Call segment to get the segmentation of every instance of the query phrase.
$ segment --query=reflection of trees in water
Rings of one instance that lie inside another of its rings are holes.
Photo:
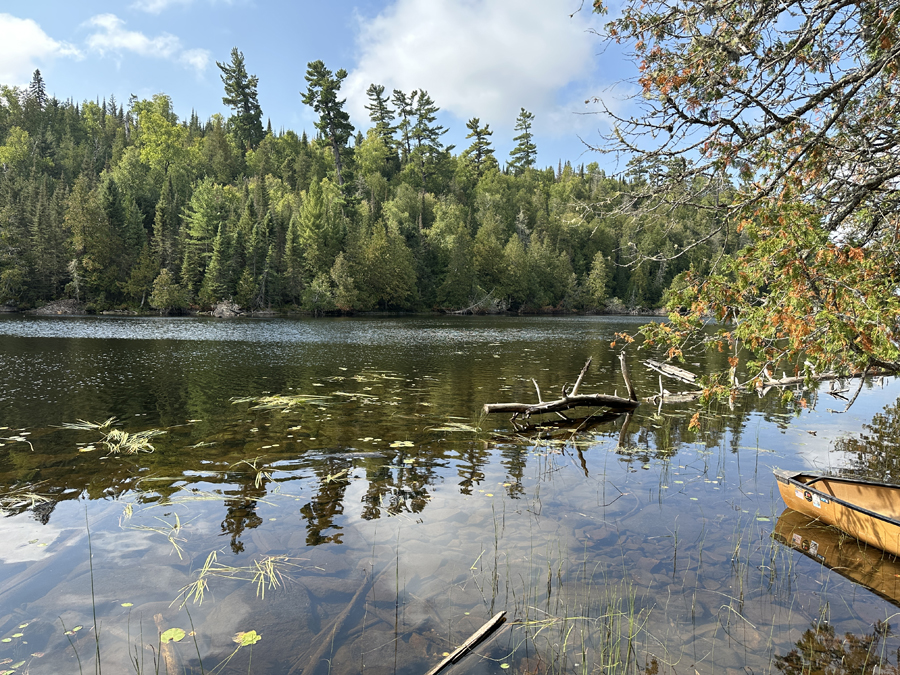
[[[527,462],[527,457],[528,451],[525,447],[512,445],[508,445],[501,448],[501,463],[506,468],[508,486],[506,488],[508,496],[513,499],[518,499],[524,496],[524,489],[522,483]]]
[[[807,629],[796,643],[796,647],[786,655],[774,657],[776,667],[786,675],[881,675],[900,675],[900,649],[894,655],[894,664],[885,658],[884,641],[893,634],[888,622],[875,621],[872,632],[861,635],[847,633],[842,636],[836,635],[834,627],[830,624],[814,621],[811,629]]]
[[[227,480],[238,484],[238,489],[224,492],[229,496],[225,499],[226,515],[221,524],[222,533],[231,535],[230,546],[235,555],[244,551],[244,545],[240,538],[245,529],[252,529],[258,527],[263,521],[256,512],[258,500],[264,498],[267,492],[266,487],[269,481],[265,474],[261,473],[250,474],[242,472],[225,476]]]
[[[396,515],[402,512],[413,513],[420,513],[428,502],[429,496],[426,486],[434,482],[434,472],[430,466],[407,463],[403,452],[391,457],[380,458],[380,465],[366,465],[366,477],[368,481],[368,488],[362,499],[363,507],[362,517],[367,520],[379,519],[383,508],[390,515]]]
[[[349,476],[354,467],[352,459],[344,457],[330,457],[317,464],[314,470],[318,478],[318,490],[311,500],[300,509],[302,517],[306,520],[307,538],[307,545],[312,546],[328,543],[342,543],[341,526],[334,524],[334,518],[344,513],[343,501],[346,489],[350,483]],[[324,537],[323,532],[329,529],[338,530]]]
[[[842,473],[881,481],[900,482],[900,402],[895,402],[873,416],[871,422],[863,425],[863,431],[856,436],[838,439],[834,445],[834,449],[852,456],[852,466]]]
[[[461,452],[457,464],[457,472],[461,480],[459,484],[460,494],[471,495],[473,486],[479,485],[485,480],[485,475],[482,469],[488,464],[490,458],[490,454],[486,447],[470,444],[467,449]]]

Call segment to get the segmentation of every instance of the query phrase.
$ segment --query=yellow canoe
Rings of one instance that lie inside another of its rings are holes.
[[[854,479],[840,478],[817,474],[776,469],[774,472],[780,492],[786,506],[835,527],[867,544],[874,546],[895,556],[900,556],[900,486]]]

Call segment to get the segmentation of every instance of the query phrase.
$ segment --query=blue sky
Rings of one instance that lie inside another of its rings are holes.
[[[177,114],[187,117],[193,107],[204,121],[213,113],[229,113],[221,101],[223,90],[216,61],[227,62],[235,45],[244,53],[249,72],[258,76],[260,105],[275,129],[313,130],[313,115],[300,101],[307,62],[321,58],[332,71],[343,67],[350,73],[342,90],[355,127],[368,129],[365,90],[371,82],[406,91],[425,88],[442,110],[441,122],[450,129],[444,142],[467,148],[465,121],[474,116],[491,125],[497,158],[504,162],[512,145],[514,119],[522,106],[534,113],[539,166],[555,165],[559,159],[605,165],[606,159],[586,149],[579,137],[596,145],[607,125],[584,100],[599,95],[615,105],[609,86],[634,74],[634,66],[615,49],[605,49],[601,39],[590,31],[601,25],[587,1],[579,13],[580,0],[338,0],[331,2],[265,0],[84,0],[73,2],[5,0],[0,8],[0,84],[26,85],[34,69],[40,68],[50,93],[62,99],[84,100],[113,95],[124,104],[132,93],[144,99],[162,91],[172,97]]]

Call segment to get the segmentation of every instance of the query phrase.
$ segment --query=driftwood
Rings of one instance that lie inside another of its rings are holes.
[[[630,398],[622,398],[617,396],[600,394],[577,394],[578,390],[593,359],[589,358],[570,391],[568,382],[563,385],[561,398],[550,401],[544,401],[539,387],[536,381],[532,380],[537,391],[538,403],[521,403],[517,402],[484,404],[483,411],[488,414],[493,413],[513,413],[513,423],[520,414],[526,418],[534,415],[549,413],[555,413],[559,414],[563,411],[582,406],[597,407],[606,407],[618,412],[626,412],[634,410],[639,404],[622,358],[623,373]]]
[[[666,376],[692,385],[696,385],[697,375],[688,371],[670,364],[660,362],[648,359],[643,362],[645,366]]]
[[[448,666],[457,662],[462,659],[465,655],[490,636],[505,622],[506,612],[502,611],[493,617],[471,636],[461,645],[438,664],[427,672],[426,675],[436,675]]]
[[[681,368],[668,364],[648,359],[643,362],[644,365],[664,376],[698,387],[695,391],[672,393],[662,387],[662,377],[660,377],[660,389],[659,393],[644,400],[654,403],[678,403],[695,401],[704,394],[697,381],[697,375]],[[775,379],[765,370],[763,374],[765,379],[757,382],[754,389],[763,396],[773,388],[782,388],[804,384],[809,381],[820,382],[828,381],[832,382],[860,378],[860,388],[863,380],[869,376],[883,376],[894,374],[885,371],[867,370],[849,374],[841,374],[829,372],[798,376],[787,376],[784,372],[781,378]],[[754,388],[751,383],[741,384],[734,378],[734,386],[737,391],[746,392]],[[843,389],[836,391],[832,389],[829,393],[837,398],[848,400],[842,394],[849,390]]]

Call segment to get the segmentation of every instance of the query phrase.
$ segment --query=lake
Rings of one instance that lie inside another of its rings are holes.
[[[828,383],[785,404],[777,391],[719,404],[642,404],[629,419],[542,429],[516,429],[505,415],[482,416],[483,403],[537,400],[532,377],[549,400],[575,379],[588,357],[594,359],[580,393],[624,394],[615,333],[635,330],[646,320],[618,317],[375,317],[220,321],[204,318],[42,317],[2,316],[0,322],[0,653],[0,674],[97,672],[157,673],[425,673],[498,612],[507,611],[507,624],[454,668],[454,673],[765,673],[858,672],[881,659],[895,665],[900,641],[892,632],[900,600],[900,564],[844,541],[853,565],[833,566],[790,542],[772,468],[815,468],[899,481],[900,385],[892,379],[869,381],[848,413]],[[660,389],[659,376],[639,363],[648,355],[630,346],[626,356],[639,396],[651,396]],[[723,363],[728,354],[693,354],[681,365],[698,373]],[[696,412],[700,429],[688,428]]]

